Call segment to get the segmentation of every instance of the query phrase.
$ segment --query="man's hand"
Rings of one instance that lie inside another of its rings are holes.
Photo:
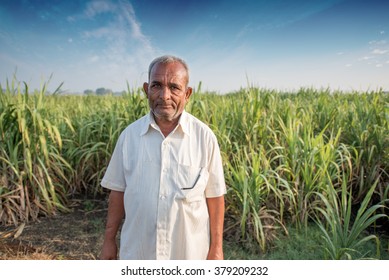
[[[224,196],[219,196],[221,197],[207,198],[207,203],[210,221],[210,246],[207,258],[207,260],[223,260],[224,256],[223,255],[223,236],[224,214],[225,207],[224,204]]]
[[[212,245],[208,253],[207,260],[222,260],[224,259],[223,250],[222,248],[213,248]]]
[[[100,259],[105,260],[113,260],[117,259],[117,255],[118,249],[116,242],[116,236],[121,223],[124,216],[124,204],[123,199],[124,193],[117,191],[111,191],[109,198],[109,202],[107,220],[104,240],[101,253],[100,255]]]
[[[118,250],[117,245],[115,240],[104,240],[103,247],[102,245],[102,250],[100,255],[100,259],[103,260],[116,260],[117,258],[117,252]]]

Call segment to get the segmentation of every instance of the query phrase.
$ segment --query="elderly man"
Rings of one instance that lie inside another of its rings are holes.
[[[149,67],[149,82],[143,85],[150,107],[150,113],[131,124],[123,131],[119,138],[102,182],[103,187],[110,189],[108,213],[104,241],[100,259],[117,259],[116,235],[123,219],[120,242],[120,259],[223,259],[222,241],[224,213],[224,195],[226,190],[220,152],[216,137],[209,127],[188,113],[184,109],[192,93],[192,88],[188,87],[189,79],[188,66],[182,59],[172,56],[162,56],[152,61]]]

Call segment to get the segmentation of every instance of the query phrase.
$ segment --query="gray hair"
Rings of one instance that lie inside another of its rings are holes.
[[[152,69],[156,64],[160,63],[164,64],[177,62],[181,64],[185,69],[187,73],[187,83],[189,83],[189,68],[186,62],[182,59],[178,57],[171,55],[165,55],[156,58],[150,63],[148,71],[148,78],[150,81],[150,77]]]

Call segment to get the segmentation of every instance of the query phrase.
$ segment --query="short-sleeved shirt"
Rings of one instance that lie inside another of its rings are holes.
[[[124,192],[125,219],[122,227],[120,243],[120,259],[206,259],[210,243],[210,230],[208,210],[205,198],[218,197],[224,195],[226,191],[222,162],[218,143],[214,134],[208,126],[190,114],[184,111],[181,116],[178,125],[168,136],[164,137],[154,119],[152,113],[148,114],[131,124],[121,133],[106,172],[101,183],[103,187],[113,190]]]

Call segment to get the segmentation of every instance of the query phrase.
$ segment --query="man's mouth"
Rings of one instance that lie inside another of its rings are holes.
[[[168,104],[158,104],[158,107],[163,108],[171,108],[172,106]]]

